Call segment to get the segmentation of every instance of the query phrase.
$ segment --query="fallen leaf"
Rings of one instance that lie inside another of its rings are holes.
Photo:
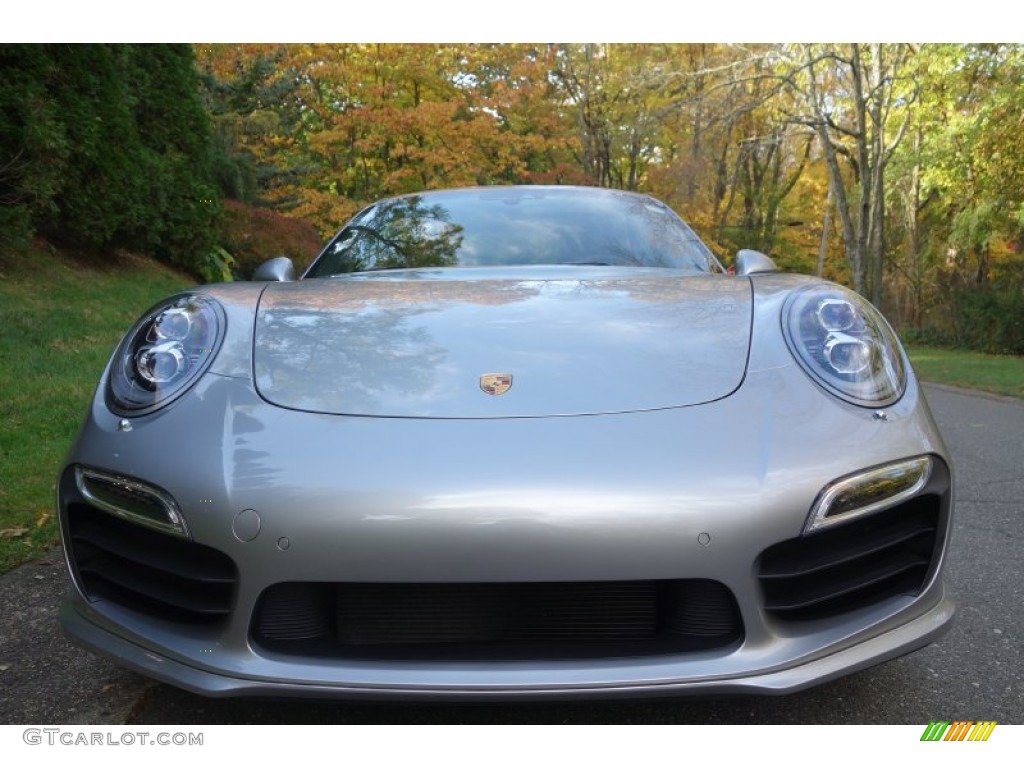
[[[9,528],[0,530],[0,538],[17,538],[23,536],[30,530],[26,528]]]
[[[49,512],[42,512],[37,519],[35,525],[36,528],[40,528],[44,526],[52,516]]]

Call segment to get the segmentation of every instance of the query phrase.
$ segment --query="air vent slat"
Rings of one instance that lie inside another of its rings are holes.
[[[69,556],[84,592],[91,600],[104,599],[129,609],[170,621],[206,623],[222,620],[231,613],[237,582],[237,568],[228,556],[214,549],[129,522],[83,503],[73,503],[68,505]]]
[[[195,557],[187,562],[178,557],[139,543],[127,541],[96,524],[86,523],[76,530],[73,536],[74,542],[85,542],[97,549],[147,568],[174,576],[212,584],[232,584],[236,580],[229,567],[215,565]]]
[[[846,573],[838,578],[833,578],[826,582],[818,581],[808,584],[801,590],[790,589],[785,593],[789,598],[773,599],[769,597],[765,603],[767,610],[794,610],[808,607],[830,600],[843,597],[891,579],[914,569],[926,569],[927,559],[904,555],[898,555],[888,559],[883,563],[874,564],[869,570],[855,573]],[[793,595],[800,595],[795,600]]]
[[[899,595],[918,595],[926,583],[937,547],[940,497],[924,495],[882,512],[777,544],[761,554],[758,576],[764,593],[764,607],[769,614],[783,620],[807,620],[832,616],[857,609]]]
[[[883,537],[871,538],[834,553],[829,550],[821,550],[807,553],[799,559],[795,558],[782,562],[773,567],[769,565],[761,570],[761,579],[783,579],[809,575],[844,564],[856,562],[868,557],[900,548],[918,538],[925,546],[934,538],[935,528],[924,528],[907,531],[897,531]]]
[[[172,584],[144,581],[138,578],[138,574],[132,572],[131,566],[125,566],[114,561],[97,559],[80,566],[80,571],[87,580],[90,576],[102,580],[115,587],[184,611],[210,615],[226,615],[229,611],[229,607],[212,595],[201,597],[193,592],[178,588]]]

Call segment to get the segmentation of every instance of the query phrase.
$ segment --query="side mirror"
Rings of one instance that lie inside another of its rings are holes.
[[[737,275],[742,276],[765,273],[778,272],[779,268],[772,259],[765,254],[756,250],[742,249],[737,252],[735,260],[735,270]]]
[[[291,259],[285,256],[281,256],[269,260],[260,265],[255,271],[252,278],[255,281],[274,281],[285,282],[294,281],[296,277],[294,265]]]

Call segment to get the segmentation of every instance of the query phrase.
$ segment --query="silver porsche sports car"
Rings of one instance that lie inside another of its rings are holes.
[[[950,460],[904,353],[886,320],[857,294],[823,280],[779,273],[767,255],[741,250],[731,275],[671,209],[650,197],[587,187],[499,187],[421,193],[382,201],[363,210],[332,240],[299,280],[286,258],[265,263],[252,282],[204,286],[169,298],[147,311],[119,342],[57,481],[60,523],[73,585],[61,622],[74,641],[144,674],[202,694],[488,700],[796,691],[907,653],[939,637],[954,614],[941,580],[953,499]]]

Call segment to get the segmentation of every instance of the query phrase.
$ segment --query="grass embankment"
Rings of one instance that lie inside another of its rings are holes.
[[[1024,398],[1024,357],[995,355],[968,351],[909,345],[907,351],[918,377],[922,380],[973,389],[1020,398]]]
[[[16,259],[0,260],[0,574],[44,552],[58,540],[54,517],[54,486],[57,469],[78,428],[104,365],[117,341],[140,314],[159,299],[194,284],[188,278],[154,262],[129,255],[104,265],[87,265],[61,256],[43,245]]]

